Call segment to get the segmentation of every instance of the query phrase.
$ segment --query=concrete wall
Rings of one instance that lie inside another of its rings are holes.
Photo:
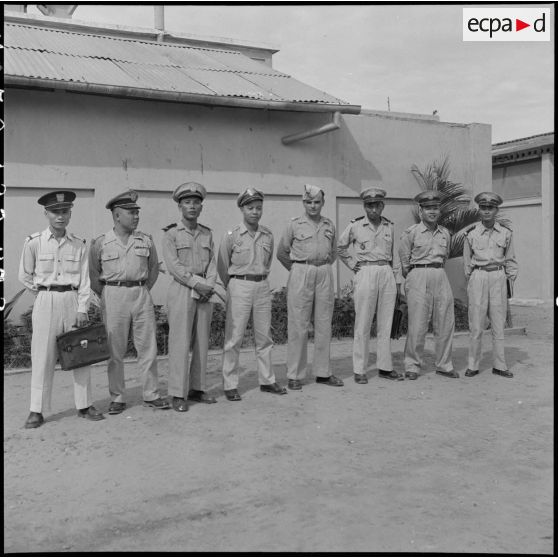
[[[340,130],[286,146],[281,143],[282,136],[320,126],[330,119],[328,115],[210,107],[160,102],[122,99],[70,93],[9,89],[5,94],[6,136],[5,159],[6,163],[5,284],[7,300],[18,290],[17,267],[24,237],[47,226],[37,199],[42,192],[58,188],[72,188],[78,193],[70,229],[89,239],[111,228],[111,215],[104,207],[108,198],[130,187],[140,192],[141,217],[140,229],[153,234],[159,248],[162,227],[179,219],[177,208],[170,196],[174,187],[192,179],[205,185],[209,192],[200,221],[213,228],[217,245],[223,233],[242,219],[234,201],[238,192],[252,184],[267,193],[262,223],[270,227],[278,238],[288,218],[302,212],[300,197],[303,183],[319,184],[327,192],[324,214],[335,220],[341,231],[351,218],[363,214],[358,195],[363,188],[382,183],[389,193],[385,215],[397,223],[396,234],[413,222],[409,207],[413,196],[421,190],[410,171],[412,164],[422,166],[447,154],[450,158],[453,180],[466,184],[474,193],[487,188],[491,178],[490,126],[478,124],[462,125],[382,113],[343,116]],[[286,271],[275,261],[270,278],[273,288],[286,284]],[[155,302],[163,304],[168,278],[163,275],[154,289]],[[339,285],[345,284],[350,276],[340,270]]]

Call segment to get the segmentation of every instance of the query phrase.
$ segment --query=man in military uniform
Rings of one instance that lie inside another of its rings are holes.
[[[354,330],[353,359],[354,378],[356,383],[363,384],[368,383],[366,372],[369,355],[370,328],[376,312],[377,336],[377,364],[379,377],[391,380],[404,380],[403,375],[393,369],[390,338],[394,308],[401,279],[399,260],[394,257],[394,223],[382,216],[386,191],[380,188],[368,188],[360,194],[367,215],[352,220],[338,240],[338,253],[340,260],[355,273],[354,284],[355,325]],[[349,250],[351,246],[353,253]]]
[[[133,338],[138,357],[138,367],[142,377],[144,405],[159,409],[169,409],[167,401],[160,397],[158,389],[156,330],[155,313],[150,291],[157,279],[159,271],[157,253],[151,236],[136,230],[139,222],[138,194],[133,189],[113,197],[105,206],[112,212],[114,228],[93,240],[90,251],[90,275],[92,289],[100,296],[104,321],[107,329],[110,358],[108,362],[108,376],[111,401],[108,414],[119,414],[126,408],[124,366],[123,359],[127,351],[130,328],[132,323]]]
[[[239,352],[248,320],[252,313],[259,384],[261,391],[282,395],[287,393],[285,388],[277,385],[272,367],[271,354],[273,344],[270,333],[271,321],[271,304],[272,298],[267,278],[269,273],[273,252],[273,234],[267,227],[259,225],[263,210],[263,193],[254,188],[248,188],[237,197],[237,204],[243,215],[243,222],[225,233],[219,248],[218,263],[218,272],[222,281],[228,288],[223,367],[224,392],[229,401],[241,401],[238,391],[238,368]]]
[[[403,275],[406,279],[405,288],[408,306],[408,329],[405,347],[405,376],[413,380],[417,379],[422,362],[425,339],[430,319],[432,319],[435,342],[436,364],[436,373],[449,378],[459,378],[458,373],[454,371],[452,363],[452,345],[454,329],[454,304],[452,290],[443,266],[449,256],[451,235],[448,230],[437,223],[440,217],[440,196],[437,191],[429,190],[417,195],[414,199],[418,203],[421,222],[406,229],[401,236],[399,252]]]
[[[331,220],[320,215],[325,202],[324,191],[317,186],[305,185],[302,197],[305,215],[291,219],[278,245],[277,258],[289,272],[287,288],[288,320],[288,348],[287,365],[288,387],[292,390],[300,390],[306,374],[308,333],[312,311],[314,315],[314,350],[313,367],[317,383],[333,386],[342,386],[343,382],[330,373],[330,359],[331,323],[334,304],[333,277],[331,265],[336,259],[335,226]]]
[[[168,295],[169,349],[169,394],[172,398],[172,408],[178,412],[188,411],[187,399],[205,403],[216,403],[216,400],[205,393],[208,346],[213,305],[209,300],[214,291],[217,275],[215,253],[211,229],[197,222],[207,193],[204,186],[194,182],[188,182],[177,187],[173,194],[173,200],[177,203],[182,215],[182,221],[166,226],[163,242],[163,256],[167,269],[174,280],[169,287]],[[193,341],[191,365],[189,352]],[[190,375],[193,383],[190,390]]]
[[[25,240],[19,268],[19,279],[35,296],[32,315],[32,327],[31,356],[32,364],[30,413],[24,428],[38,428],[44,423],[43,411],[50,409],[54,370],[57,358],[56,337],[72,328],[86,326],[88,319],[87,314],[90,289],[86,244],[84,240],[67,231],[76,194],[67,190],[48,192],[39,198],[38,203],[44,207],[49,226],[43,232],[33,234]],[[73,371],[75,404],[80,417],[94,421],[101,420],[105,417],[92,405],[90,366],[84,366]]]
[[[479,374],[479,363],[481,355],[481,342],[486,316],[490,318],[493,347],[493,373],[508,378],[513,377],[506,364],[504,353],[504,330],[507,307],[507,280],[512,286],[517,276],[518,269],[512,241],[512,231],[495,220],[503,200],[498,194],[491,192],[482,192],[474,198],[479,207],[481,222],[470,227],[465,237],[463,252],[464,269],[467,280],[468,306],[470,337],[468,368],[464,376],[471,377]]]

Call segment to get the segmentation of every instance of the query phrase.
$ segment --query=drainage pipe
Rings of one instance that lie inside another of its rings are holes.
[[[336,130],[340,128],[340,118],[341,114],[339,111],[335,111],[333,115],[333,121],[318,128],[317,128],[289,135],[282,138],[281,140],[283,144],[288,145],[301,140],[313,137],[330,132]]]

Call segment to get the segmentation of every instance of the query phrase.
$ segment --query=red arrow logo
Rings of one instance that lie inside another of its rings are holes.
[[[528,27],[531,25],[521,20],[516,18],[516,31],[519,31]]]

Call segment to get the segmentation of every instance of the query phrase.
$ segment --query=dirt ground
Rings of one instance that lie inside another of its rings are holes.
[[[228,402],[223,396],[219,374],[220,354],[210,357],[209,386],[219,402],[215,405],[192,404],[188,414],[142,407],[140,384],[133,364],[127,364],[129,409],[95,424],[75,416],[71,375],[57,371],[52,413],[43,427],[35,430],[22,429],[28,410],[30,373],[5,375],[4,386],[4,547],[5,553],[88,552],[363,552],[553,554],[553,307],[513,307],[514,326],[527,327],[527,334],[507,334],[506,355],[514,380],[491,375],[490,338],[485,336],[481,374],[474,378],[446,379],[432,373],[432,341],[427,341],[427,365],[418,381],[392,382],[377,378],[375,367],[370,369],[368,386],[353,383],[350,340],[332,344],[333,372],[346,381],[343,389],[316,385],[311,374],[303,390],[280,397],[258,391],[253,352],[242,352],[241,403]],[[95,405],[104,412],[109,404],[105,366],[93,367]],[[457,335],[454,344],[454,366],[462,373],[466,367],[467,336]],[[279,382],[286,383],[285,347],[274,348],[275,369]],[[404,339],[394,342],[395,368],[402,369]],[[160,361],[161,385],[166,394],[166,361]],[[373,367],[375,343],[371,343]]]

